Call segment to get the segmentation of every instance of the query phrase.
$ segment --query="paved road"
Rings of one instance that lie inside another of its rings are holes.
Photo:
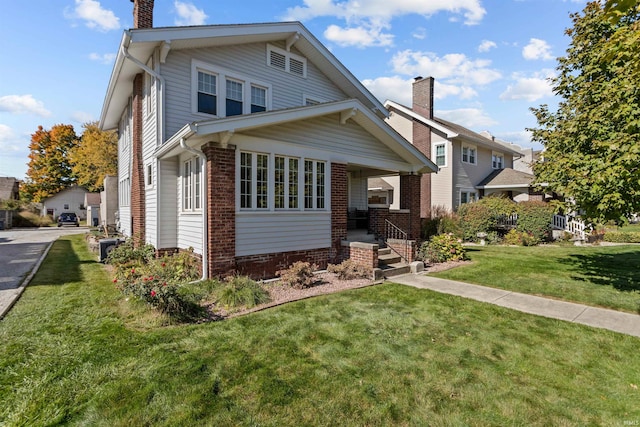
[[[59,237],[63,235],[71,234],[86,233],[88,229],[81,227],[64,227],[60,228],[15,229],[0,231],[0,319],[9,310],[26,285],[26,280],[39,262],[49,245]]]

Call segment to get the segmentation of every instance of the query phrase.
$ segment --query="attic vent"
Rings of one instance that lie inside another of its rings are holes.
[[[286,69],[286,56],[274,51],[270,51],[270,65],[277,68],[284,70]]]
[[[271,45],[267,45],[267,51],[268,65],[286,72],[302,77],[306,77],[306,58],[299,56],[287,51]]]
[[[301,76],[304,76],[304,62],[298,60],[293,58],[290,58],[290,71],[293,75],[294,74]]]

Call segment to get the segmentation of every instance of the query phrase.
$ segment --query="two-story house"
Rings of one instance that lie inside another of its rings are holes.
[[[118,181],[120,232],[151,244],[159,251],[177,251],[192,248],[202,260],[203,277],[239,272],[266,277],[300,259],[315,262],[321,267],[340,259],[341,243],[347,236],[347,214],[353,200],[366,200],[366,177],[396,174],[403,183],[402,201],[411,230],[419,230],[419,208],[410,206],[419,196],[421,175],[438,169],[428,158],[385,123],[387,109],[299,22],[153,28],[153,0],[134,0],[134,28],[124,32],[108,88],[100,120],[101,129],[117,129],[119,134]]]
[[[528,194],[533,175],[513,169],[514,159],[523,155],[514,146],[496,141],[492,137],[477,133],[457,124],[433,116],[433,100],[434,78],[419,78],[413,82],[411,108],[392,101],[386,101],[385,106],[389,112],[388,123],[438,166],[438,174],[422,175],[421,214],[422,218],[428,218],[432,207],[440,206],[452,211],[464,203],[472,202],[486,195],[500,193],[512,198],[521,193]],[[401,187],[395,177],[383,178],[395,188]]]

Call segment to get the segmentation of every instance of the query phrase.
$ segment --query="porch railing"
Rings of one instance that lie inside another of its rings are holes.
[[[566,231],[577,237],[581,240],[586,240],[586,234],[587,227],[584,221],[562,215],[557,215],[557,214],[553,216],[553,228]]]
[[[404,262],[409,263],[410,242],[409,241],[407,232],[404,231],[387,219],[385,219],[385,241],[392,239],[404,242],[399,245],[388,245],[390,249],[399,255]]]

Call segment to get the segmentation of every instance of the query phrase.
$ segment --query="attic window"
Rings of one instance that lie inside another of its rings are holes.
[[[271,45],[267,45],[267,54],[269,65],[273,67],[298,76],[306,78],[307,64],[306,59],[290,52]]]

